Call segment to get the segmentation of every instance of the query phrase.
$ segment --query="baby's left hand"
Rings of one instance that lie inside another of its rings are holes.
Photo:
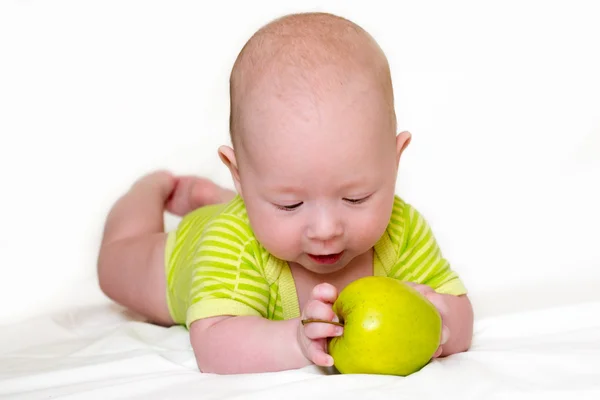
[[[432,288],[429,286],[406,281],[405,283],[419,291],[423,295],[436,307],[442,318],[442,335],[440,339],[440,345],[432,357],[437,358],[442,354],[443,348],[442,346],[447,342],[450,336],[450,332],[445,323],[445,319],[447,318],[448,310],[448,306],[443,295],[438,293]]]

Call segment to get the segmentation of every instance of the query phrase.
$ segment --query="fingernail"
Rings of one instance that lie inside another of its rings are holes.
[[[442,333],[441,343],[442,345],[446,343],[449,337],[449,332],[448,328],[444,327]]]
[[[332,366],[334,365],[334,361],[333,357],[329,356],[328,359],[328,366]]]
[[[343,328],[341,327],[336,327],[335,332],[337,336],[339,336],[343,334]]]

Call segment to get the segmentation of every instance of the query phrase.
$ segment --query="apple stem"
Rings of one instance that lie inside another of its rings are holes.
[[[326,323],[335,325],[343,327],[345,326],[343,324],[339,322],[323,320],[319,319],[304,319],[300,322],[302,322],[302,325],[304,325],[308,323]]]

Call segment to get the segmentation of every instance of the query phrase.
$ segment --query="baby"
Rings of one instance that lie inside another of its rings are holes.
[[[237,194],[206,179],[157,171],[141,178],[115,204],[108,215],[98,261],[99,282],[103,292],[113,300],[147,317],[151,322],[165,326],[186,325],[200,371],[225,374],[264,372],[301,368],[308,365],[331,366],[334,360],[327,352],[327,338],[343,335],[343,327],[321,322],[302,324],[303,319],[337,320],[331,306],[340,291],[352,281],[370,275],[393,277],[415,287],[438,308],[445,326],[435,358],[468,350],[472,341],[473,313],[464,285],[443,256],[427,223],[419,212],[394,193],[400,159],[410,140],[409,132],[397,133],[391,75],[386,57],[372,37],[360,27],[344,18],[324,13],[301,13],[278,18],[257,31],[244,46],[233,67],[230,83],[231,108],[230,127],[232,147],[222,146],[218,153],[232,175]],[[163,220],[165,211],[184,217],[175,231],[164,232]]]

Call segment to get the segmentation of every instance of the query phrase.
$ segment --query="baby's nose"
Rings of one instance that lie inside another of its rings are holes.
[[[321,213],[318,217],[314,218],[307,230],[307,237],[312,240],[327,241],[342,235],[343,231],[341,220],[334,215],[327,213]]]

